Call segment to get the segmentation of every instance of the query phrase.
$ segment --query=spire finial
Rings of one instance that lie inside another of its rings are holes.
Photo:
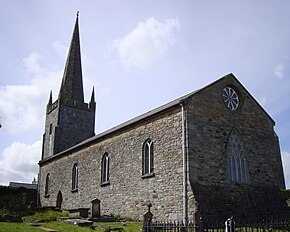
[[[95,108],[96,102],[95,103],[95,99],[94,86],[93,88],[91,98],[89,105],[89,107],[90,109]]]
[[[79,11],[77,11],[77,18],[79,15]]]
[[[93,87],[91,97],[91,101],[92,103],[95,102],[95,96],[94,89],[94,85]]]
[[[51,89],[50,94],[48,104],[51,105],[52,103],[52,91]]]

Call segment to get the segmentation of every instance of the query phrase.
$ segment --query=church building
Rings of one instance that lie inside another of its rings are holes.
[[[41,207],[56,207],[63,210],[77,211],[87,210],[92,218],[107,215],[117,215],[141,220],[148,209],[148,205],[152,204],[151,211],[157,220],[195,220],[201,217],[207,218],[223,217],[283,216],[287,210],[286,202],[281,191],[285,186],[278,137],[274,130],[275,122],[233,74],[229,74],[202,88],[190,93],[99,134],[94,134],[96,105],[93,88],[90,100],[87,104],[84,100],[78,18],[75,24],[58,98],[54,102],[51,93],[46,110],[46,119],[41,160],[39,162],[39,196]]]

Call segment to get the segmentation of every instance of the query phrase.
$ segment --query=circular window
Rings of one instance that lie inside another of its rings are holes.
[[[228,108],[231,110],[236,110],[238,108],[239,104],[239,98],[237,93],[230,87],[225,87],[223,90],[223,95],[222,93],[224,103],[227,107]]]

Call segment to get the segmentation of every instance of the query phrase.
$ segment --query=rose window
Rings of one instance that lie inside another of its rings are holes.
[[[224,103],[227,107],[228,108],[231,110],[236,110],[238,108],[239,104],[239,98],[237,93],[230,87],[225,87],[223,90],[223,95],[222,93]]]

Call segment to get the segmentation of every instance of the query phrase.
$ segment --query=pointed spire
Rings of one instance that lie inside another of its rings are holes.
[[[93,103],[95,102],[95,96],[94,89],[94,85],[93,87],[91,97],[91,98],[90,102]]]
[[[95,97],[94,86],[92,90],[91,99],[89,104],[89,108],[91,109],[95,108],[96,102],[95,101]]]
[[[67,100],[72,100],[77,101],[84,102],[83,86],[82,77],[81,55],[80,48],[79,30],[78,21],[78,12],[77,15],[74,29],[71,41],[67,59],[64,72],[63,78],[59,94],[59,97],[60,101]]]
[[[51,89],[50,93],[49,102],[48,100],[48,105],[52,105],[52,91]]]

